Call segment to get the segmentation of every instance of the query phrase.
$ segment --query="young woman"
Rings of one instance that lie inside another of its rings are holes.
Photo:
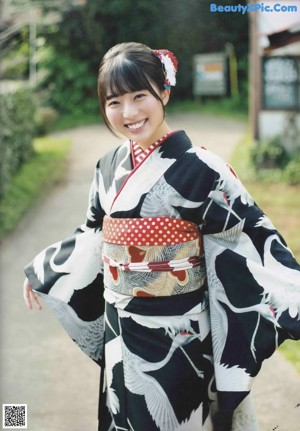
[[[26,268],[24,295],[27,306],[40,305],[37,295],[41,296],[49,305],[81,349],[102,366],[99,430],[170,431],[205,431],[232,430],[255,431],[257,427],[249,396],[252,382],[264,359],[270,356],[285,338],[300,338],[300,268],[284,241],[265,214],[258,207],[229,166],[204,148],[194,147],[184,131],[172,131],[165,120],[165,111],[170,95],[170,86],[176,83],[177,59],[167,50],[153,50],[139,43],[124,43],[115,46],[103,57],[99,72],[99,99],[104,120],[111,131],[123,135],[127,141],[97,162],[86,222],[70,238],[52,245],[38,255]]]

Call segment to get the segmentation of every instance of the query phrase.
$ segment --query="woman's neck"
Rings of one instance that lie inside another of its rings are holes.
[[[154,134],[146,141],[141,140],[141,141],[138,140],[134,141],[139,147],[145,151],[146,150],[151,146],[159,141],[164,140],[166,136],[170,134],[173,130],[168,126],[166,122],[164,122],[161,127],[157,130],[155,134]]]

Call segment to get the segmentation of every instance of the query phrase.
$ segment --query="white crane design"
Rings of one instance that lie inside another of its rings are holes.
[[[214,354],[214,363],[216,375],[216,384],[219,391],[225,384],[226,390],[239,391],[248,391],[252,381],[252,378],[246,370],[235,366],[231,367],[222,363],[222,356],[225,346],[228,333],[228,322],[227,315],[222,303],[226,303],[232,310],[234,307],[229,301],[226,295],[222,284],[216,273],[215,264],[217,256],[229,248],[239,254],[244,255],[248,253],[255,262],[261,261],[260,256],[248,236],[243,233],[244,221],[242,221],[229,230],[213,235],[204,235],[204,244],[210,300],[211,326],[212,330]],[[236,308],[236,312],[242,312],[247,311]],[[238,377],[233,378],[234,375]],[[263,311],[266,311],[264,307]]]
[[[174,336],[170,331],[168,335],[172,338],[172,343],[169,352],[163,360],[154,363],[146,361],[130,351],[124,342],[122,347],[124,358],[124,371],[125,385],[132,393],[144,396],[148,410],[158,428],[164,431],[174,431],[180,425],[170,402],[164,390],[155,378],[146,373],[160,369],[168,363],[176,349],[180,348],[182,351],[184,345],[189,343],[199,336],[185,333],[178,333]]]
[[[274,234],[267,238],[264,249],[264,264],[262,268],[257,268],[257,265],[249,259],[247,259],[247,265],[257,282],[264,290],[263,301],[266,302],[276,310],[276,316],[278,320],[284,311],[288,311],[290,316],[295,319],[298,314],[298,320],[300,320],[300,271],[295,269],[288,268],[280,262],[272,255],[271,250],[272,243],[275,241],[279,244],[286,253],[290,253],[290,251],[281,241],[278,235]]]
[[[44,284],[44,265],[46,254],[46,250],[53,248],[54,250],[49,260],[49,268],[56,274],[62,274],[54,283],[50,290],[49,294],[68,303],[74,291],[82,289],[94,281],[99,273],[102,272],[102,232],[94,229],[78,234],[75,238],[74,246],[70,251],[69,255],[62,264],[57,264],[56,260],[61,250],[62,242],[58,242],[49,247],[38,255],[34,260],[33,265],[37,278]]]
[[[109,401],[109,405],[113,412],[117,412],[119,408],[119,401],[115,392],[112,387],[113,371],[114,366],[123,360],[124,364],[125,385],[132,392],[144,396],[148,410],[156,423],[160,423],[162,431],[169,431],[181,430],[184,424],[179,424],[175,414],[166,394],[156,379],[146,373],[148,372],[158,370],[168,363],[176,349],[180,349],[187,359],[199,378],[203,378],[203,371],[197,368],[184,349],[184,345],[189,343],[196,339],[203,340],[210,334],[209,316],[206,301],[197,304],[185,314],[180,316],[164,316],[161,318],[158,316],[142,316],[131,313],[123,309],[127,303],[119,302],[118,298],[124,297],[105,288],[105,298],[118,308],[118,314],[120,319],[130,318],[138,324],[148,328],[163,329],[172,342],[169,352],[163,360],[158,362],[148,362],[130,351],[122,340],[122,336],[116,336],[116,338],[106,343],[107,373],[107,390]],[[187,423],[189,424],[198,418],[198,424],[202,415],[202,411],[199,406],[198,411],[193,412]],[[199,322],[200,333],[196,333],[192,328],[191,321]],[[114,333],[111,323],[106,318],[106,323]],[[205,359],[212,360],[210,357]]]

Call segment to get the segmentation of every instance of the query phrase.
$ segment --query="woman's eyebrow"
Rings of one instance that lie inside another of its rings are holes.
[[[108,101],[114,98],[118,98],[123,96],[125,94],[121,93],[123,94],[109,94],[105,97],[105,101]],[[146,88],[142,89],[133,91],[129,91],[126,93],[138,93],[142,91],[150,91]]]
[[[106,96],[105,100],[108,101],[114,98],[119,97],[118,95],[110,94]]]

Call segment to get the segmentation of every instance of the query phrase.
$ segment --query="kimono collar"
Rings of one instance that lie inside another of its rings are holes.
[[[158,146],[159,146],[169,137],[173,134],[177,132],[171,131],[152,144],[146,149],[145,150],[139,146],[137,142],[133,141],[130,141],[131,153],[133,162],[133,166],[134,168],[146,158],[148,154],[155,150]]]

